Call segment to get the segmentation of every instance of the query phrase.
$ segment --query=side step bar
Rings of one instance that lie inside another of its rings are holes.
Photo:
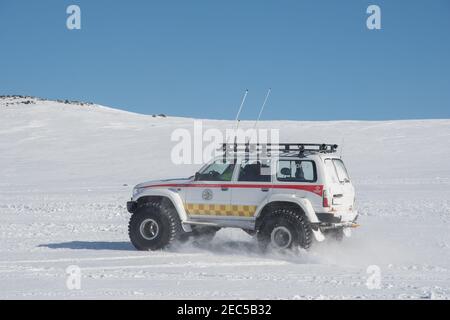
[[[193,225],[209,226],[212,227],[220,227],[220,225],[215,223],[205,222],[188,221],[185,221],[181,223],[184,223],[182,224]]]
[[[193,219],[182,222],[185,225],[193,225],[213,227],[222,228],[237,228],[247,230],[255,230],[255,221],[253,220],[230,219],[226,218],[226,219],[219,220],[221,219],[215,219],[216,221],[195,220],[193,220]]]

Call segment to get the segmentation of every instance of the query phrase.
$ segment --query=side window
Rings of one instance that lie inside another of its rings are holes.
[[[331,180],[332,183],[339,183],[339,180],[337,174],[336,169],[331,159],[326,159],[325,161],[325,165],[328,176]]]
[[[317,178],[316,167],[314,162],[309,160],[280,160],[278,165],[277,176],[278,181],[287,182],[316,182]]]
[[[209,166],[205,168],[202,172],[200,172],[196,179],[198,181],[231,181],[234,172],[235,164],[225,163],[218,161],[213,163]]]
[[[239,177],[238,181],[245,182],[271,182],[271,177],[270,162],[265,160],[259,160],[257,161],[253,160],[249,160],[243,162],[240,167]]]

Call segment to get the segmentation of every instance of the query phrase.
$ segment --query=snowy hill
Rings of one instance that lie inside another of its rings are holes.
[[[447,146],[450,136],[450,120],[303,122],[283,121],[265,122],[260,126],[280,129],[281,141],[327,142],[340,144],[345,140],[343,156],[357,187],[362,227],[342,244],[329,243],[319,244],[311,252],[293,256],[261,255],[255,253],[253,240],[239,231],[223,230],[209,246],[199,248],[189,244],[161,253],[138,253],[130,247],[126,231],[128,216],[124,206],[134,184],[149,179],[186,176],[192,174],[198,166],[175,166],[168,161],[173,143],[169,140],[173,130],[180,127],[192,130],[194,119],[139,115],[93,104],[65,101],[50,101],[28,97],[0,97],[0,298],[111,298],[126,297],[161,298],[374,298],[450,298],[450,236],[448,232],[450,216],[450,150]],[[75,263],[83,269],[83,286],[81,291],[69,291],[65,286],[65,267]],[[369,290],[365,285],[367,277],[366,268],[371,264],[379,265],[383,273],[382,290]],[[233,128],[234,122],[205,120],[204,127]],[[253,123],[243,121],[242,127],[250,127]]]
[[[172,118],[157,118],[127,112],[91,104],[83,105],[76,103],[67,104],[58,102],[36,100],[32,98],[13,103],[8,99],[0,99],[1,120],[0,143],[2,150],[2,182],[20,186],[35,185],[45,186],[47,182],[90,184],[133,183],[147,177],[157,178],[169,175],[191,174],[190,168],[168,166],[166,161],[174,144],[169,140],[172,131],[180,127],[192,130],[194,119]],[[263,127],[281,129],[281,140],[287,142],[302,141],[327,142],[341,144],[344,138],[344,156],[356,180],[373,182],[398,179],[406,181],[446,179],[450,176],[450,166],[446,164],[450,151],[444,146],[449,137],[450,120],[417,120],[409,121],[364,122],[356,121],[334,122],[264,122]],[[206,121],[205,128],[216,127],[222,130],[235,127],[232,121]],[[243,122],[242,127],[250,127],[254,124]]]

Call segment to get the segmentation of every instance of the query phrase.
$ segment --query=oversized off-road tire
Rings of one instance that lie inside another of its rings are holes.
[[[261,249],[265,252],[268,248],[272,248],[276,250],[287,250],[298,246],[304,249],[310,249],[312,242],[312,230],[307,218],[302,214],[290,208],[280,208],[273,211],[265,217],[263,222],[257,233],[257,238]]]
[[[142,251],[152,251],[164,249],[174,242],[183,232],[178,214],[173,208],[165,206],[158,202],[147,202],[140,205],[130,219],[128,231],[130,239],[135,248]]]

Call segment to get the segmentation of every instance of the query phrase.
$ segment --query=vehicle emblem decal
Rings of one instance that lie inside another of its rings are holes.
[[[212,190],[208,189],[205,189],[202,194],[202,196],[203,200],[208,201],[212,200],[213,198],[213,194]]]

